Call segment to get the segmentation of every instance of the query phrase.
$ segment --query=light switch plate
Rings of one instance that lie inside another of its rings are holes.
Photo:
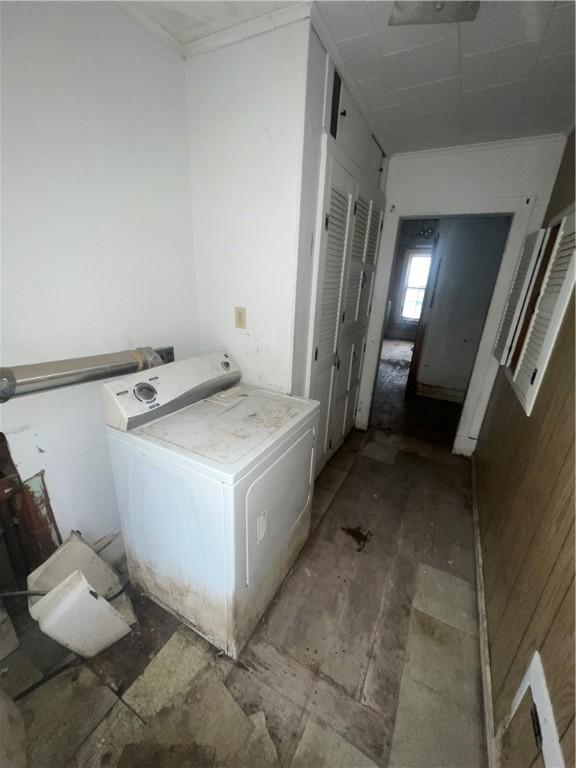
[[[235,327],[238,329],[246,329],[246,307],[235,307]]]

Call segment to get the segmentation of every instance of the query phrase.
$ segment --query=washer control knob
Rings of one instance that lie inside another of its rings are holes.
[[[139,382],[134,388],[134,394],[137,399],[146,402],[151,402],[156,399],[157,391],[154,386],[146,382]]]

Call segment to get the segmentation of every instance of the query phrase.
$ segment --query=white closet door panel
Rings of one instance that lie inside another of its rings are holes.
[[[318,437],[316,456],[317,464],[327,451],[328,437],[329,410],[331,399],[331,394],[333,374],[333,370],[331,367],[326,369],[316,380],[311,389],[310,395],[311,399],[316,400],[320,402]]]
[[[348,390],[349,374],[353,351],[353,344],[351,340],[343,338],[339,345],[337,356],[337,360],[335,368],[335,392],[337,397],[344,393]]]
[[[344,392],[340,397],[335,398],[332,411],[330,422],[328,445],[328,450],[334,452],[342,443],[346,434],[345,429],[345,423],[346,409],[348,398],[348,393]]]
[[[354,229],[353,233],[351,257],[361,262],[364,260],[368,236],[370,215],[370,200],[365,198],[360,194],[357,199],[354,208]]]
[[[357,384],[349,390],[347,401],[345,419],[345,435],[351,430],[354,425],[355,414],[356,410],[359,390],[358,384]]]
[[[371,212],[370,221],[365,259],[365,264],[375,266],[377,262],[383,218],[383,211],[373,202]]]
[[[337,330],[340,308],[342,279],[345,261],[350,203],[350,196],[342,193],[339,189],[333,187],[330,191],[330,197],[326,243],[326,253],[323,280],[323,291],[318,339],[318,359],[332,356],[335,350]]]
[[[344,320],[344,329],[356,322],[357,318],[359,300],[363,275],[362,263],[352,259],[349,269],[347,284],[347,291]]]
[[[367,325],[371,308],[372,297],[374,281],[374,272],[363,271],[362,276],[362,283],[360,296],[357,313],[357,322],[362,325]]]
[[[320,246],[314,355],[311,372],[311,397],[321,402],[320,423],[320,436],[317,454],[317,464],[323,464],[330,444],[331,421],[338,382],[336,375],[336,363],[338,358],[336,351],[343,307],[343,291],[347,260],[349,259],[352,210],[354,193],[356,184],[351,174],[331,156],[328,161]]]

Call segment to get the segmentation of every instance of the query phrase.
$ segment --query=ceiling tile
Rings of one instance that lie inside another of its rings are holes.
[[[377,109],[372,111],[376,122],[385,132],[395,132],[405,130],[411,125],[410,117],[401,105],[396,106],[383,109]]]
[[[423,84],[429,82],[446,79],[460,75],[460,69],[457,36],[422,45],[412,49],[383,57],[383,71],[390,73],[399,89]]]
[[[393,85],[389,76],[383,76],[359,81],[358,85],[365,99],[368,106],[372,109],[379,109],[392,106],[397,106],[400,102],[395,88]]]
[[[509,130],[489,129],[483,129],[472,126],[463,130],[462,135],[462,144],[468,144],[483,143],[508,140],[516,138],[520,136],[518,127]]]
[[[538,60],[531,81],[531,90],[541,90],[545,89],[556,90],[563,88],[574,88],[575,76],[575,60],[574,53]]]
[[[531,117],[521,115],[518,120],[517,127],[518,131],[525,135],[534,135],[561,132],[567,132],[574,127],[574,117],[573,112],[540,112],[537,116]]]
[[[455,109],[459,108],[460,100],[461,82],[459,76],[447,79],[433,82],[398,90],[397,94],[400,102],[409,114],[415,115],[449,108]]]
[[[146,14],[182,44],[189,43],[252,19],[264,16],[294,3],[288,2],[274,2],[254,0],[239,2],[212,1],[200,0],[193,2],[169,2],[136,2],[139,12]]]
[[[575,102],[575,97],[574,88],[569,87],[556,90],[547,89],[539,91],[529,89],[528,96],[524,104],[523,112],[527,114],[554,112],[569,112],[574,114]]]
[[[338,44],[339,50],[351,73],[359,80],[385,75],[385,69],[379,48],[373,35],[369,34],[345,40]]]
[[[412,131],[419,134],[424,133],[445,133],[449,131],[460,133],[461,111],[448,109],[446,110],[440,110],[424,114],[415,115],[410,117],[410,122],[412,126]]]
[[[425,130],[412,134],[412,151],[433,149],[461,145],[462,135],[459,127],[455,125],[444,130],[432,131]]]
[[[461,62],[462,70],[462,81],[464,90],[471,90],[527,79],[535,65],[538,54],[538,43],[522,43],[513,46],[463,57]]]
[[[528,94],[527,81],[519,81],[519,82],[470,91],[464,91],[462,95],[462,106],[464,113],[474,115],[483,114],[487,115],[513,113],[522,108]]]
[[[423,25],[387,26],[393,3],[389,2],[368,2],[366,5],[367,13],[371,22],[371,30],[378,42],[384,55],[395,53],[413,48],[422,44],[457,35],[457,24],[433,24]]]
[[[552,17],[544,38],[540,55],[543,58],[560,54],[573,52],[575,45],[575,3],[571,2],[564,5],[560,5],[556,4]]]
[[[365,4],[357,0],[352,2],[318,2],[317,5],[324,21],[328,27],[335,42],[340,42],[349,38],[367,34],[372,32],[370,20],[366,11]]]
[[[532,0],[515,2],[506,1],[482,2],[476,20],[472,22],[465,22],[460,25],[462,51],[464,55],[501,48],[523,42],[536,42],[542,39],[553,11],[554,3],[545,1],[532,2]]]

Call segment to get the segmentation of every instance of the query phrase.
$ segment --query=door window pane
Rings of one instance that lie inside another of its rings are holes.
[[[406,280],[402,305],[402,317],[411,320],[417,320],[420,318],[426,285],[430,268],[431,260],[431,255],[419,253],[410,257],[407,271]]]

